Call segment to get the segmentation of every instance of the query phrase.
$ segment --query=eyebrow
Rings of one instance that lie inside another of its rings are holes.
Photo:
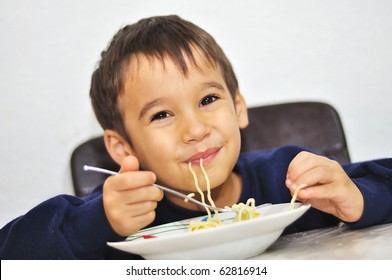
[[[141,110],[139,114],[139,120],[143,118],[146,113],[152,108],[161,104],[165,102],[167,98],[165,97],[160,97],[162,98],[158,98],[146,103]]]
[[[220,83],[215,82],[211,81],[213,82],[209,82],[203,83],[202,88],[202,89],[206,89],[211,88],[211,87],[216,88],[222,91],[226,90],[225,89]]]

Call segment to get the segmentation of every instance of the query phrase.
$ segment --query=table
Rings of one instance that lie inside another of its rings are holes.
[[[335,227],[314,230],[305,232],[301,232],[282,236],[276,241],[263,253],[250,259],[286,260],[285,259],[309,260],[311,259],[318,260],[338,260],[342,259],[353,260],[367,259],[368,260],[379,260],[381,259],[392,260],[392,224],[380,225],[358,230],[351,229],[346,225],[342,223]]]

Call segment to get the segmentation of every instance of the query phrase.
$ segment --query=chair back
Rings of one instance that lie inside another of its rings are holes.
[[[331,105],[320,102],[294,102],[290,103],[285,103],[248,108],[249,120],[249,126],[242,131],[242,151],[246,151],[262,149],[268,149],[290,144],[299,145],[318,153],[335,159],[341,164],[345,164],[350,162],[350,158],[343,127],[338,112]]]
[[[81,144],[74,150],[71,156],[71,172],[74,190],[77,196],[83,196],[91,192],[95,187],[104,182],[108,175],[96,172],[88,172],[84,171],[84,165],[89,165],[115,171],[119,171],[119,166],[113,161],[106,149],[104,142],[103,136],[97,136],[99,137],[92,138]]]

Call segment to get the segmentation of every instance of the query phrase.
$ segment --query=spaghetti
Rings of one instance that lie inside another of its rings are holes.
[[[188,193],[190,194],[186,195],[188,197],[184,198],[185,203],[186,202],[189,202],[189,198],[191,198],[195,196],[195,194],[193,193]]]
[[[298,186],[295,191],[291,200],[290,204],[290,208],[292,209],[294,208],[294,204],[298,195],[298,193],[302,188],[307,187],[307,184],[302,184]]]
[[[247,200],[246,204],[242,203],[236,204],[234,204],[231,208],[232,210],[237,211],[236,217],[233,220],[233,222],[240,222],[244,220],[247,220],[255,218],[261,215],[260,214],[260,213],[256,211],[255,202],[256,201],[252,198],[251,198]],[[230,208],[231,207],[226,207],[226,208]]]
[[[215,215],[216,216],[212,217],[210,209],[207,207],[205,207],[206,213],[207,211],[208,216],[206,221],[201,221],[197,222],[193,220],[190,223],[188,229],[190,231],[194,231],[200,229],[204,229],[209,228],[216,227],[222,224],[218,211],[215,210]],[[211,196],[210,181],[206,172],[203,166],[203,159],[200,159],[200,167],[201,169],[206,182],[207,193],[207,197],[211,205],[215,207],[215,204]],[[204,194],[200,187],[199,186],[198,179],[192,167],[191,161],[190,163],[189,161],[188,167],[193,176],[194,182],[195,182],[195,186],[201,197],[202,202],[205,203],[205,199]]]
[[[246,220],[252,219],[260,216],[260,213],[256,211],[255,202],[254,198],[250,198],[244,203],[235,204],[230,207],[226,206],[225,208],[234,210],[237,214],[233,220],[233,222],[240,222]],[[217,227],[223,224],[221,219],[217,210],[214,211],[216,215],[212,216],[209,207],[204,207],[208,215],[207,219],[204,221],[197,221],[191,220],[191,221],[188,227],[188,231],[193,231],[202,229],[213,228]],[[214,202],[211,196],[211,190],[210,181],[206,172],[203,166],[203,159],[200,159],[200,167],[206,182],[207,196],[208,200],[212,206],[216,207]],[[201,197],[202,202],[205,203],[204,193],[199,186],[198,178],[192,167],[192,163],[188,163],[188,167],[193,176],[195,186]]]

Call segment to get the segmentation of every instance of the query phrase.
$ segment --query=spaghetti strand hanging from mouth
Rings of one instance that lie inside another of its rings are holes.
[[[254,198],[250,198],[246,203],[235,204],[230,207],[226,206],[225,208],[232,209],[238,212],[232,222],[240,222],[246,220],[252,219],[261,215],[256,211],[255,202]],[[207,221],[197,221],[191,220],[187,230],[192,231],[202,229],[213,228],[219,226],[224,225],[217,210],[214,211],[215,213],[214,217],[212,217],[210,209],[206,207],[205,208],[208,214]],[[201,157],[200,162],[200,168],[205,179],[206,184],[207,198],[209,202],[212,206],[216,207],[211,195],[211,184],[207,173],[203,165],[203,160]],[[192,167],[192,163],[188,162],[188,167],[193,176],[195,186],[201,197],[202,202],[205,203],[205,199],[204,194],[202,190],[199,185],[199,182],[197,176]]]
[[[205,170],[203,164],[203,160],[201,157],[200,162],[200,167],[206,182],[207,194],[207,198],[210,203],[213,207],[217,207],[216,206],[212,198],[211,193],[211,186],[210,181],[208,175]],[[218,211],[215,210],[215,215],[219,215]]]
[[[188,167],[193,177],[196,189],[200,195],[201,197],[202,202],[205,203],[205,199],[204,194],[200,187],[199,188],[199,184],[197,176],[192,167],[192,163],[190,161],[188,164]],[[205,209],[207,213],[209,218],[211,218],[211,213],[210,211],[206,206]]]

